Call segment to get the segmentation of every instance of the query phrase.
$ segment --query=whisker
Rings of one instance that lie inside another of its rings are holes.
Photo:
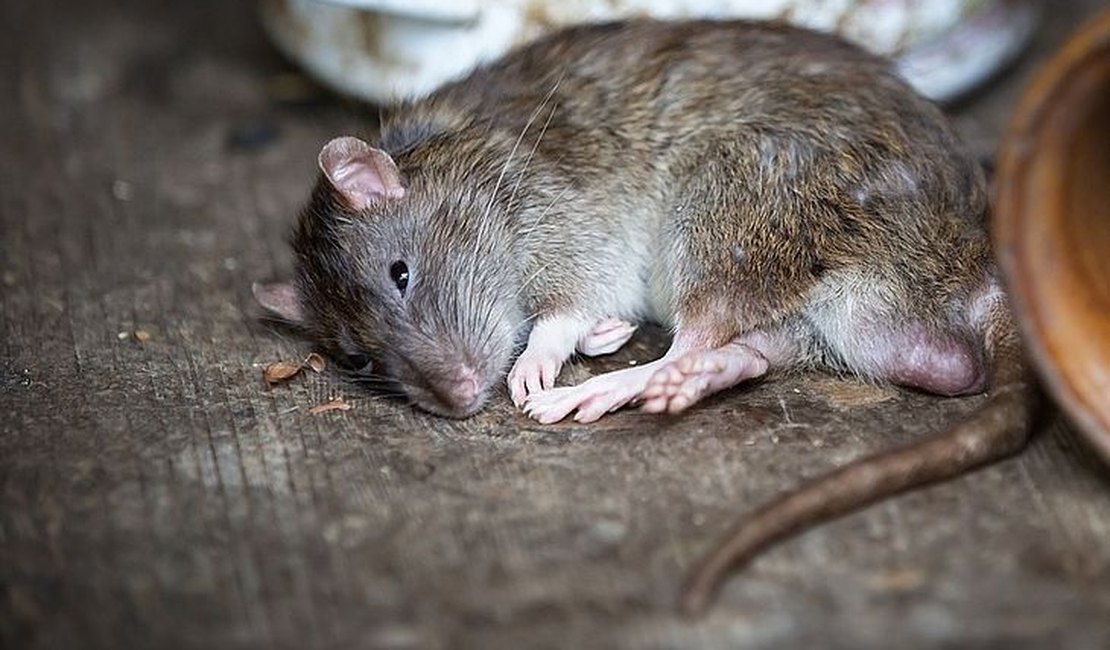
[[[352,397],[352,401],[367,402],[382,402],[391,400],[402,395],[394,394],[390,394],[383,391],[377,391],[373,393],[364,393],[358,396],[357,400]]]
[[[527,230],[523,231],[520,243],[522,247],[528,244],[533,234],[537,228],[552,209],[572,187],[568,184],[554,197],[536,217],[529,226]]]
[[[549,262],[538,269],[529,276],[514,293],[514,298],[518,297],[524,290],[528,288],[531,284],[538,276],[549,268],[554,262]]]
[[[513,188],[508,203],[511,206],[517,195],[518,191],[542,140],[546,134],[553,119],[558,109],[557,103],[552,106],[547,118],[544,123],[542,128],[533,145],[526,160]]]
[[[392,381],[389,377],[383,376],[371,377],[359,375],[352,375],[347,377],[347,380],[358,384],[369,385],[385,384]]]
[[[349,381],[362,387],[370,388],[380,392],[391,390],[395,390],[397,383],[397,379],[393,377],[382,375],[368,376],[370,375],[354,375],[346,377]]]
[[[487,225],[487,221],[497,197],[497,193],[512,162],[526,134],[532,125],[554,95],[563,80],[563,76],[560,76],[533,112],[520,132],[501,169],[483,215],[479,223],[479,235],[475,239],[475,254],[479,254],[478,247],[483,239],[482,234]]]
[[[540,313],[536,312],[525,317],[521,323],[522,326],[527,325],[538,319],[540,317]]]

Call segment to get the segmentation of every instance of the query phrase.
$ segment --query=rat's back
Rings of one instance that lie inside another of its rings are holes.
[[[561,31],[532,43],[436,93],[430,104],[454,106],[482,122],[517,134],[545,98],[559,107],[550,126],[574,127],[580,140],[617,139],[634,150],[648,149],[661,156],[683,145],[703,145],[737,130],[786,131],[819,137],[831,143],[895,137],[920,137],[925,129],[952,135],[939,112],[895,74],[888,62],[836,37],[782,24],[739,21],[658,22],[646,20],[583,26]],[[894,124],[901,133],[889,133]]]
[[[537,151],[538,160],[559,161],[556,172],[590,183],[617,178],[610,191],[628,190],[646,198],[660,195],[656,186],[677,187],[701,158],[725,145],[760,150],[762,167],[783,165],[791,183],[834,185],[842,192],[864,198],[904,194],[911,184],[915,202],[936,201],[934,212],[956,212],[979,217],[986,205],[981,172],[939,109],[916,93],[893,70],[889,62],[839,38],[782,24],[739,21],[660,22],[644,20],[575,27],[533,42],[460,81],[447,85],[401,118],[416,122],[438,113],[441,121],[463,120],[477,133],[500,132],[510,142],[523,132],[525,148],[542,132]],[[544,129],[526,127],[538,118]],[[806,177],[807,169],[822,176]]]

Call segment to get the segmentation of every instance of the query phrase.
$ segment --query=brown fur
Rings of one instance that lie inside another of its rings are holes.
[[[761,511],[699,574],[685,604],[692,610],[704,605],[725,569],[792,531],[907,488],[948,477],[1017,450],[1028,435],[1035,397],[1004,301],[993,298],[978,314],[974,305],[999,286],[984,222],[987,206],[983,175],[938,109],[914,93],[882,60],[833,37],[779,25],[704,22],[662,23],[642,21],[569,29],[534,43],[421,100],[397,107],[384,119],[379,147],[395,159],[406,195],[357,212],[346,208],[323,178],[293,235],[298,259],[297,293],[311,333],[343,352],[364,351],[378,357],[381,376],[398,382],[408,397],[430,411],[459,417],[474,412],[445,405],[443,380],[463,362],[478,369],[483,399],[502,378],[533,317],[567,313],[585,320],[614,317],[635,321],[651,318],[694,332],[706,346],[719,346],[748,332],[768,332],[781,346],[772,366],[827,368],[957,393],[982,389],[984,365],[995,392],[982,416],[950,435],[850,467]],[[946,354],[967,372],[930,384],[930,367],[887,367],[868,358],[866,347],[885,338],[910,337]],[[407,293],[399,296],[386,273],[395,260],[405,260],[414,275]]]

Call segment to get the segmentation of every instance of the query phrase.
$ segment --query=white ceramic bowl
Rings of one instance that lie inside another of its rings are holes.
[[[263,24],[277,46],[331,88],[379,103],[422,95],[446,81],[461,76],[480,63],[498,57],[512,47],[569,24],[641,16],[669,19],[704,17],[780,19],[840,34],[876,52],[894,58],[904,76],[924,94],[940,101],[950,100],[980,83],[1015,56],[1028,39],[1035,24],[1037,2],[1030,0],[677,0],[365,0],[259,0]]]

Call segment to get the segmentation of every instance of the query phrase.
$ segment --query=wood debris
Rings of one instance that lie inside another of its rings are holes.
[[[288,362],[278,362],[269,364],[264,368],[263,375],[266,383],[272,386],[290,379],[299,373],[302,367],[301,365]]]
[[[344,398],[340,396],[328,402],[316,406],[308,410],[308,414],[316,415],[336,410],[343,411],[351,410],[352,405],[346,402]]]
[[[893,592],[902,592],[916,590],[926,582],[926,575],[922,569],[911,567],[891,570],[872,576],[868,582],[871,588],[878,591]]]
[[[268,386],[272,386],[290,380],[306,368],[310,369],[316,373],[320,373],[326,368],[326,362],[322,356],[317,353],[311,353],[302,361],[298,363],[284,361],[272,363],[266,366],[263,371],[263,377]]]
[[[323,357],[317,353],[313,352],[306,357],[302,365],[309,368],[318,374],[322,372],[326,368],[326,363]]]

